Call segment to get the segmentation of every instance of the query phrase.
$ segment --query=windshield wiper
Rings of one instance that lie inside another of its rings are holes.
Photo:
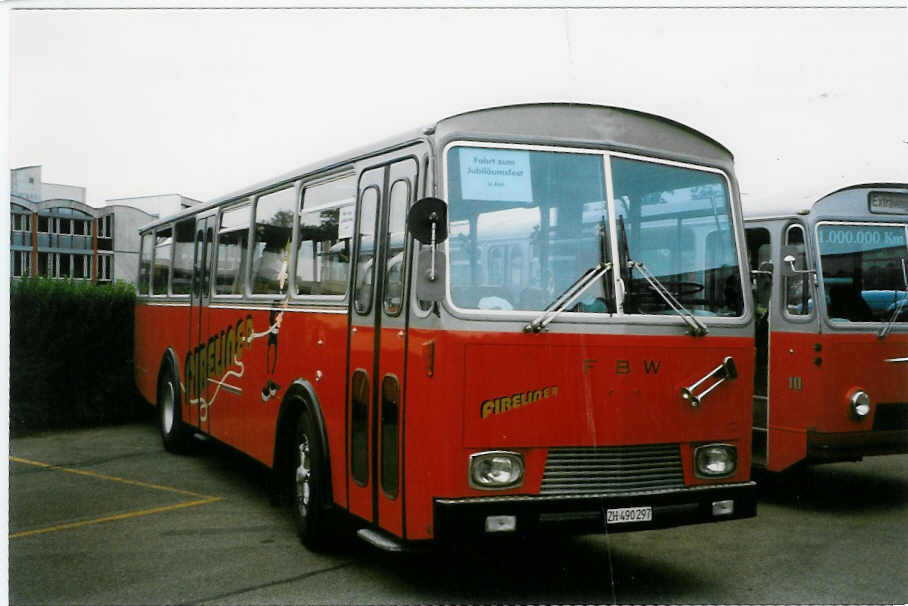
[[[902,310],[908,302],[908,272],[906,272],[906,267],[905,260],[903,257],[901,261],[903,277],[903,282],[905,289],[905,297],[899,300],[894,309],[886,324],[882,327],[878,333],[878,338],[882,339],[889,333],[900,315]]]
[[[524,333],[537,333],[541,331],[560,313],[569,306],[592,284],[612,268],[612,263],[603,261],[587,270],[569,287],[551,303],[546,307],[540,315],[524,327]]]
[[[630,258],[629,246],[624,224],[623,216],[618,215],[618,221],[620,242],[619,243],[619,252],[623,257],[623,264],[627,269],[627,282],[625,292],[630,292],[633,268],[637,269],[650,285],[679,316],[687,325],[692,336],[702,336],[708,333],[707,327],[679,302],[675,296],[641,263]],[[621,280],[624,281],[624,275]]]
[[[701,322],[675,298],[675,296],[648,270],[643,263],[628,259],[627,263],[629,269],[636,268],[652,287],[681,318],[688,325],[691,336],[702,336],[708,333],[707,327]]]

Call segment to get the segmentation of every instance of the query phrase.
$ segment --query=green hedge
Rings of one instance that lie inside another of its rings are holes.
[[[12,435],[43,429],[81,427],[126,422],[149,417],[151,408],[142,400],[134,384],[133,365],[134,288],[128,283],[100,286],[84,282],[38,279],[11,281],[10,298],[10,429]]]

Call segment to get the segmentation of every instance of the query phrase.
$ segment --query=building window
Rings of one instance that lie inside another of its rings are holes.
[[[113,271],[112,264],[112,256],[104,254],[105,255],[98,255],[97,259],[98,265],[98,281],[110,281]]]
[[[86,256],[77,254],[73,256],[73,277],[77,279],[82,279],[86,278],[85,263]]]
[[[39,215],[38,218],[38,232],[43,233],[48,233],[49,227],[49,221],[47,216],[43,216]]]
[[[23,275],[22,268],[22,259],[23,253],[19,251],[14,251],[13,253],[11,267],[11,273],[12,277],[20,277]]]
[[[71,254],[59,254],[59,277],[64,278],[71,278]]]

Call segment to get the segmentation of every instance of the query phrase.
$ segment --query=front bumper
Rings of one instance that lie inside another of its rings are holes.
[[[813,461],[824,462],[851,460],[859,459],[864,456],[908,453],[908,429],[882,431],[878,430],[854,432],[826,433],[807,430],[807,458]]]
[[[655,491],[626,492],[618,494],[553,495],[547,496],[519,495],[438,499],[434,501],[435,536],[441,540],[485,534],[485,524],[487,516],[516,516],[516,527],[513,533],[494,533],[499,534],[528,534],[536,532],[555,532],[567,534],[633,531],[752,517],[756,515],[756,484],[752,482],[701,486]],[[605,512],[610,509],[652,507],[652,520],[605,524]],[[733,500],[733,510],[730,514],[713,515],[713,502]]]

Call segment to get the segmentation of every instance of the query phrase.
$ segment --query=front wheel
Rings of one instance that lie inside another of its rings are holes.
[[[178,384],[172,370],[168,369],[163,373],[159,382],[157,400],[160,430],[163,444],[166,450],[175,453],[182,453],[188,450],[191,438],[191,430],[182,422],[181,405],[181,395]]]
[[[328,495],[325,454],[320,435],[310,413],[304,410],[298,419],[289,460],[292,461],[291,490],[293,497],[293,513],[298,535],[305,546],[316,551],[323,550],[331,533],[328,522],[329,512],[326,506]]]

